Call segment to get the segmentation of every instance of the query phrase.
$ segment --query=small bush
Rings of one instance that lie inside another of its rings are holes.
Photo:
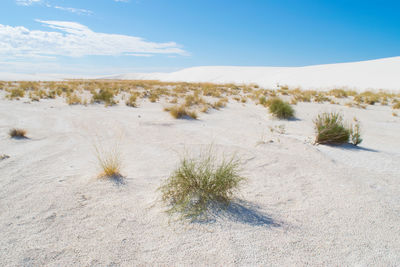
[[[70,105],[75,105],[82,104],[82,100],[78,95],[74,93],[74,94],[67,96],[66,100],[69,106]]]
[[[357,119],[355,118],[354,117],[355,124],[351,125],[350,132],[350,138],[352,143],[357,146],[359,144],[364,140],[361,137],[360,125]]]
[[[391,107],[394,109],[400,109],[400,102],[396,103]]]
[[[116,103],[114,100],[114,95],[112,91],[111,90],[101,89],[99,92],[94,94],[93,97],[93,102],[96,103],[103,103],[107,106],[110,106],[116,104]]]
[[[349,143],[349,141],[355,145],[359,145],[362,141],[359,122],[355,118],[355,124],[348,127],[345,126],[343,120],[343,116],[338,113],[333,112],[331,113],[325,113],[318,115],[314,122],[315,127],[317,135],[315,142],[319,144],[333,144],[335,145],[340,144]]]
[[[131,95],[128,100],[127,100],[125,104],[128,106],[133,107],[137,107],[137,103],[136,102],[137,100],[137,96],[135,95]]]
[[[25,95],[25,91],[23,89],[17,88],[15,89],[11,89],[9,93],[10,94],[6,96],[11,99],[17,98],[18,100],[20,97],[24,97]]]
[[[102,149],[95,145],[96,154],[100,168],[101,168],[102,172],[99,177],[108,178],[118,178],[123,176],[120,173],[120,171],[122,164],[121,156],[120,151],[118,146],[115,146],[108,150]]]
[[[164,110],[170,112],[170,113],[174,118],[178,119],[188,117],[193,119],[197,119],[197,114],[195,111],[191,111],[187,109],[184,105],[180,105],[182,106],[174,106],[169,108],[165,108]]]
[[[182,213],[184,217],[195,218],[201,215],[205,215],[209,205],[216,202],[228,205],[244,179],[240,174],[240,162],[235,156],[228,160],[224,159],[219,162],[211,149],[196,158],[192,158],[184,157],[177,168],[160,188],[163,201],[171,205],[170,212],[178,212]]]
[[[290,104],[278,98],[273,98],[275,99],[271,100],[269,107],[269,111],[275,116],[280,119],[288,119],[294,117],[294,110],[290,105]]]
[[[23,129],[14,128],[9,131],[9,136],[12,138],[26,138],[26,133],[28,132],[24,129]]]

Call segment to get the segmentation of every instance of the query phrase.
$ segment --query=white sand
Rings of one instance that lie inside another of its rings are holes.
[[[139,109],[122,106],[107,108],[100,105],[82,106],[68,106],[60,100],[47,100],[31,104],[1,99],[0,104],[0,153],[11,157],[0,162],[0,261],[2,266],[173,266],[181,265],[248,266],[395,266],[400,264],[400,117],[392,117],[390,107],[370,106],[365,110],[326,104],[299,103],[296,107],[298,121],[280,121],[272,119],[265,108],[251,104],[229,103],[227,108],[201,115],[197,121],[171,119],[158,103],[143,103]],[[202,224],[194,223],[171,222],[158,198],[157,188],[178,163],[179,151],[195,151],[211,143],[218,149],[227,153],[237,152],[245,163],[243,173],[249,179],[233,206],[226,211],[214,215],[211,222]],[[364,141],[359,148],[318,146],[312,145],[313,137],[312,119],[318,111],[341,110],[350,120],[354,115],[361,121]],[[107,144],[122,134],[125,184],[96,179],[98,171],[92,145],[95,134]],[[22,127],[28,130],[29,140],[12,140],[6,133],[12,127]],[[286,134],[271,133],[268,127],[284,124],[286,128]],[[271,139],[275,142],[257,145],[264,132],[264,142]]]
[[[336,88],[345,88],[354,89],[360,91],[386,89],[384,90],[400,91],[400,57],[394,57],[375,60],[347,63],[319,65],[302,67],[244,67],[222,66],[211,66],[187,68],[176,72],[168,73],[137,73],[111,76],[108,78],[125,79],[154,79],[164,81],[202,82],[225,83],[250,84],[257,84],[266,88],[275,88],[279,85],[287,85],[292,88],[300,87],[304,89],[326,90]]]
[[[44,81],[51,80],[90,78],[120,79],[131,80],[139,80],[141,79],[148,80],[195,82],[229,83],[246,84],[257,84],[265,88],[275,89],[279,85],[287,85],[292,88],[297,88],[319,90],[328,90],[338,88],[342,88],[353,89],[358,91],[373,90],[378,90],[382,89],[396,92],[400,92],[400,57],[387,58],[367,61],[345,63],[320,65],[301,67],[245,67],[223,66],[206,66],[189,68],[174,72],[168,73],[136,73],[102,76],[92,76],[60,74],[28,74],[0,73],[0,80],[12,81],[15,80],[40,80]]]

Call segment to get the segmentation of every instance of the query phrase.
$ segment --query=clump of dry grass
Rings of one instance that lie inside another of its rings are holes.
[[[114,97],[114,92],[108,89],[100,89],[99,91],[94,93],[93,95],[92,102],[97,103],[104,103],[106,107],[107,106],[111,106],[117,103],[115,102]]]
[[[81,104],[83,103],[81,98],[75,93],[73,94],[72,94],[68,96],[67,96],[66,100],[69,106],[70,105],[76,105]]]
[[[28,138],[26,137],[27,131],[24,129],[18,128],[14,128],[9,131],[9,136],[12,138]]]
[[[170,113],[175,119],[188,118],[197,119],[198,116],[196,112],[195,111],[191,111],[184,106],[186,105],[182,105],[178,106],[174,106],[166,108],[164,108],[164,111],[166,111]]]
[[[93,146],[95,147],[96,155],[98,161],[99,167],[100,167],[102,171],[99,176],[99,177],[106,178],[118,178],[122,177],[121,172],[122,160],[119,146],[117,144],[108,149],[101,148],[101,147],[97,145]]]
[[[241,168],[241,164],[238,158],[234,156],[228,159],[224,158],[219,161],[211,148],[197,157],[192,157],[184,156],[175,170],[159,189],[162,194],[162,200],[171,206],[168,212],[179,212],[186,218],[190,218],[195,219],[202,215],[206,215],[209,205],[215,203],[221,203],[227,206],[238,189],[239,189],[241,182],[246,179],[240,175]]]
[[[133,107],[137,107],[137,96],[134,94],[132,94],[125,103],[128,106]]]
[[[17,88],[9,90],[9,94],[6,97],[10,99],[17,99],[21,98],[25,96],[25,91],[23,89],[19,88]]]

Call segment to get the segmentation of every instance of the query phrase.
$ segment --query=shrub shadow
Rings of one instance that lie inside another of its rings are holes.
[[[114,174],[116,175],[108,176],[101,176],[100,178],[111,182],[115,185],[117,186],[121,186],[126,184],[126,177],[120,174]]]
[[[374,149],[358,146],[351,144],[346,144],[332,145],[326,144],[326,145],[331,147],[335,147],[346,150],[361,151],[375,152],[379,152],[379,151]]]
[[[215,223],[218,219],[227,220],[233,222],[245,224],[253,226],[278,227],[283,224],[274,219],[269,215],[262,211],[258,205],[242,200],[236,200],[227,205],[219,203],[213,203],[209,208],[206,218],[196,220],[193,222],[204,223]]]

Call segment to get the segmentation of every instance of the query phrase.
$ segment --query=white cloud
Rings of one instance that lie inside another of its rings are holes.
[[[174,42],[158,43],[145,40],[139,37],[117,34],[112,34],[95,32],[84,25],[75,22],[57,21],[46,21],[36,20],[45,26],[58,31],[52,31],[30,30],[22,26],[14,27],[0,24],[0,54],[3,58],[12,56],[17,57],[60,56],[75,57],[79,57],[91,55],[116,56],[126,55],[137,56],[148,56],[157,54],[176,55],[187,55],[188,53],[182,49]]]
[[[80,14],[88,15],[92,15],[93,13],[92,11],[84,9],[73,8],[69,7],[55,6],[53,6],[53,8],[66,11],[73,13]]]
[[[39,3],[43,1],[41,0],[16,0],[16,3],[19,5],[25,6],[29,6],[35,3]]]

